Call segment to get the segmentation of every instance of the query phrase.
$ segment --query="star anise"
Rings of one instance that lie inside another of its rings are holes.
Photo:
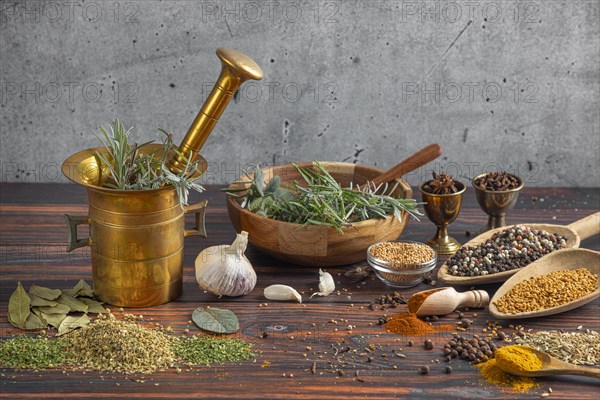
[[[433,179],[426,182],[422,189],[432,194],[449,194],[458,192],[453,179],[450,175],[443,173],[438,174],[435,172],[433,172]]]

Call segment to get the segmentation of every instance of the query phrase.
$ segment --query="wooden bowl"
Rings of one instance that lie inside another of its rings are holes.
[[[398,239],[404,229],[410,216],[403,211],[401,221],[391,216],[384,219],[372,219],[355,223],[351,227],[342,227],[343,235],[331,227],[312,225],[307,226],[275,220],[258,215],[242,208],[239,198],[227,195],[227,207],[230,218],[237,232],[245,231],[249,232],[249,241],[262,253],[283,261],[306,266],[334,266],[350,264],[362,261],[367,258],[366,250],[373,243]],[[352,184],[363,184],[384,172],[376,168],[348,163],[334,162],[323,162],[322,164],[335,179],[345,188]],[[262,169],[267,183],[274,175],[279,175],[283,184],[293,184],[294,180],[304,182],[294,167],[288,164]],[[398,187],[394,193],[396,197],[410,199],[413,193],[411,187],[400,178]],[[297,164],[302,168],[312,167],[311,162]],[[249,181],[248,177],[240,177],[237,181]],[[232,184],[231,188],[240,187]]]

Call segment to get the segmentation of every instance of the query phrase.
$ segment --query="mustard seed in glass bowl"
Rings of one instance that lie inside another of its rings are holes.
[[[435,251],[426,244],[412,241],[392,241],[376,243],[370,246],[367,251],[367,259],[368,263],[375,271],[379,279],[387,285],[392,287],[403,288],[411,287],[416,285],[423,281],[424,277],[435,268],[437,260],[437,255]]]

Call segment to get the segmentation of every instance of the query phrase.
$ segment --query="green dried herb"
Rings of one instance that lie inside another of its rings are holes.
[[[259,215],[278,220],[305,225],[322,225],[334,227],[341,233],[344,226],[350,226],[355,222],[376,218],[385,218],[392,215],[401,220],[403,210],[416,218],[419,213],[416,200],[397,198],[392,196],[398,186],[398,181],[391,187],[387,184],[382,184],[376,187],[368,182],[362,187],[343,188],[318,161],[313,161],[314,169],[302,168],[292,163],[305,182],[304,186],[296,181],[292,187],[285,188],[280,186],[281,179],[277,176],[265,183],[263,171],[256,167],[253,173],[244,172],[250,181],[238,181],[233,183],[244,187],[223,189],[231,196],[239,197],[238,193],[243,193],[241,206]]]
[[[63,293],[56,301],[60,304],[68,306],[71,312],[87,312],[88,306],[84,303],[76,298]]]
[[[49,339],[43,336],[34,337],[20,336],[9,339],[0,339],[0,366],[4,368],[51,368],[70,364],[69,356],[64,349],[68,342],[63,339]]]
[[[23,329],[28,330],[35,330],[44,329],[46,328],[48,324],[46,320],[33,313],[30,313],[26,321],[25,322]]]
[[[98,314],[107,312],[107,309],[102,306],[102,303],[94,300],[83,297],[81,298],[77,299],[84,303],[88,306],[88,308],[87,312],[90,313],[98,313]]]
[[[57,329],[59,328],[62,322],[67,316],[67,314],[47,314],[42,312],[41,315],[48,323],[48,324]]]
[[[41,312],[45,314],[68,314],[71,310],[69,306],[61,304],[57,304],[56,306],[42,306],[38,307]]]
[[[48,288],[35,285],[31,285],[29,292],[31,294],[50,301],[57,299],[61,294],[62,293],[60,289],[50,289]]]
[[[89,317],[85,314],[79,317],[75,316],[68,316],[63,319],[59,327],[57,336],[61,336],[74,330],[88,325],[91,321]]]
[[[234,362],[250,359],[255,357],[251,350],[251,344],[243,340],[226,338],[219,338],[203,335],[196,335],[186,338],[182,338],[174,342],[173,349],[176,355],[190,364],[197,365],[207,365],[229,361]]]
[[[21,329],[26,329],[25,326],[26,321],[30,314],[30,306],[31,302],[20,281],[19,280],[16,290],[12,294],[9,300],[8,309],[8,320],[12,325]]]
[[[84,280],[80,280],[72,289],[66,289],[62,290],[62,293],[73,297],[78,297],[82,296],[89,297],[93,297],[93,291],[89,284],[87,284]]]
[[[37,306],[56,306],[58,303],[54,301],[49,300],[36,296],[37,295],[27,294],[30,299],[30,304],[32,307]]]
[[[217,333],[233,333],[239,330],[239,322],[237,317],[231,310],[208,307],[205,309],[200,307],[192,312],[192,319],[198,327],[204,330]]]

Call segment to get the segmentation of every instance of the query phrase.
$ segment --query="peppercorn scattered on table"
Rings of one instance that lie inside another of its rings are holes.
[[[154,308],[122,310],[108,306],[117,318],[126,313],[142,316],[141,323],[150,328],[157,322],[179,335],[202,334],[190,321],[193,309],[210,306],[229,309],[237,314],[241,329],[231,337],[252,342],[256,359],[206,366],[179,365],[154,374],[130,374],[90,371],[65,367],[37,370],[0,368],[0,398],[12,399],[103,398],[193,398],[235,397],[254,398],[345,398],[353,396],[371,398],[572,398],[599,398],[600,388],[595,380],[580,378],[537,378],[534,386],[522,392],[492,384],[481,376],[480,370],[465,359],[448,357],[454,348],[445,345],[453,338],[452,331],[416,336],[403,336],[388,332],[384,326],[389,317],[408,311],[403,301],[416,292],[432,288],[427,281],[409,289],[396,290],[386,286],[372,274],[357,283],[363,274],[344,274],[357,266],[366,267],[366,261],[355,266],[327,268],[334,278],[337,290],[328,296],[306,300],[318,288],[319,268],[298,267],[267,258],[250,245],[246,253],[258,275],[257,285],[249,295],[235,298],[219,298],[199,290],[194,273],[194,260],[202,249],[230,241],[236,236],[227,216],[224,195],[213,185],[206,192],[190,200],[208,198],[207,221],[208,239],[188,238],[185,243],[184,294],[176,301]],[[0,245],[1,249],[0,290],[0,336],[4,339],[25,333],[10,325],[6,317],[9,297],[20,280],[27,289],[33,283],[53,288],[70,288],[82,278],[91,283],[90,251],[66,253],[63,213],[84,214],[88,211],[85,193],[73,185],[51,184],[0,184]],[[600,331],[600,299],[579,308],[562,314],[528,320],[495,322],[486,309],[465,310],[425,321],[437,325],[454,325],[458,335],[469,337],[476,333],[483,340],[490,336],[496,345],[516,344],[505,340],[532,332],[560,329],[570,332]],[[568,224],[600,209],[600,195],[596,189],[555,189],[525,188],[507,222],[511,224],[531,221]],[[477,206],[473,192],[470,188],[465,194],[461,214],[450,231],[461,242],[468,241],[467,231],[474,236],[488,218]],[[273,284],[287,284],[303,294],[304,303],[268,301],[263,296],[263,289]],[[431,234],[430,222],[411,220],[400,239],[422,242]],[[581,247],[600,250],[597,237],[582,241]],[[477,286],[493,294],[500,284]],[[55,330],[48,330],[49,337],[55,335]],[[446,258],[439,257],[438,268]]]

